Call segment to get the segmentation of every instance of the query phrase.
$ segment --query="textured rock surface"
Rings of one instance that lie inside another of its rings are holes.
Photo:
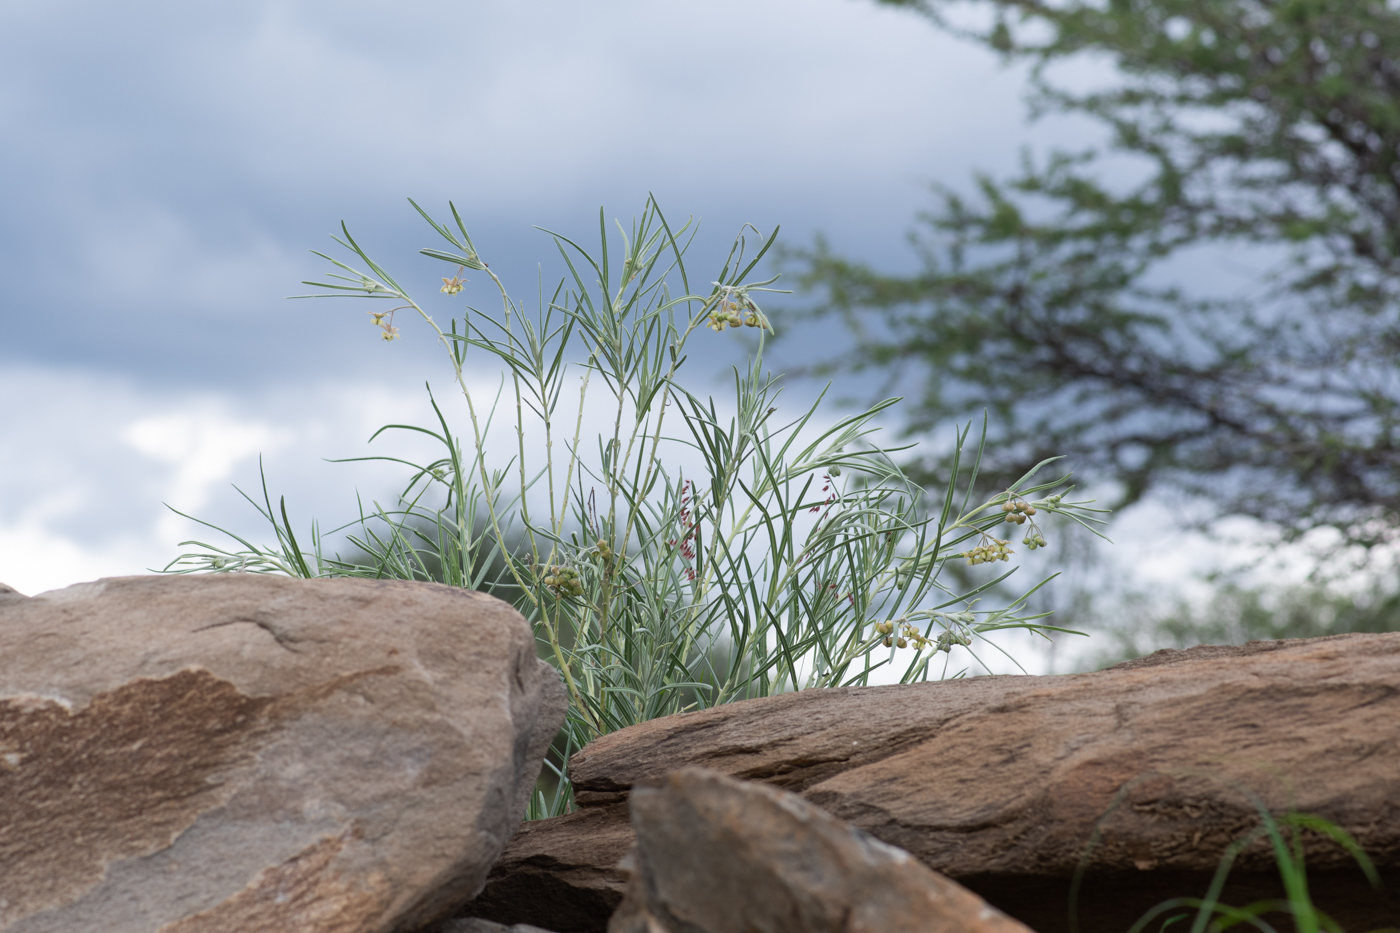
[[[1055,933],[1067,927],[1069,882],[1097,825],[1103,833],[1091,855],[1080,897],[1080,930],[1120,933],[1148,908],[1168,897],[1203,894],[1226,844],[1257,824],[1257,813],[1233,784],[1251,789],[1280,813],[1289,806],[1326,817],[1353,833],[1387,877],[1389,895],[1372,893],[1343,851],[1314,837],[1308,841],[1308,864],[1314,895],[1350,930],[1392,925],[1400,911],[1400,644],[1400,634],[1346,636],[1163,652],[1094,674],[1046,677],[1004,676],[915,685],[814,691],[746,702],[647,723],[601,738],[573,758],[581,812],[531,826],[510,844],[477,903],[492,903],[492,918],[535,922],[527,905],[507,897],[528,873],[552,875],[552,911],[620,901],[622,881],[613,866],[627,848],[624,801],[633,785],[655,784],[670,771],[693,765],[785,787],[958,881],[1041,933]],[[1238,904],[1279,892],[1272,858],[1261,844],[1241,857],[1226,897]],[[601,930],[606,913],[575,919],[575,930]]]
[[[793,794],[760,784],[748,784],[701,769],[687,769],[670,775],[658,788],[637,788],[630,797],[630,814],[638,842],[629,859],[631,876],[624,902],[608,924],[609,933],[991,933],[1030,933],[1027,928],[987,905],[980,897],[924,867],[904,852],[835,819]]]
[[[355,580],[304,580],[240,575],[114,578],[36,596],[0,595],[0,929],[8,933],[234,933],[376,933],[413,929],[445,915],[475,893],[518,821],[547,745],[562,720],[562,690],[554,673],[536,660],[529,625],[507,605],[489,597],[437,585]]]
[[[526,924],[517,924],[509,926],[478,918],[451,920],[437,928],[433,933],[551,933],[538,927]]]
[[[491,871],[485,888],[467,909],[472,915],[506,923],[524,922],[559,931],[601,931],[623,898],[627,877],[616,867],[635,841],[628,817],[626,801],[602,807],[590,807],[565,816],[524,824]]]

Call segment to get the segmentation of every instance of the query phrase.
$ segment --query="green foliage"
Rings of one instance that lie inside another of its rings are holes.
[[[469,421],[465,443],[453,430],[448,408],[433,398],[434,425],[388,424],[375,437],[405,433],[430,439],[440,454],[426,464],[384,455],[407,470],[408,480],[392,509],[377,505],[347,525],[359,556],[327,556],[314,525],[309,552],[300,547],[283,502],[274,510],[265,485],[259,510],[275,529],[277,545],[214,548],[199,542],[168,569],[429,579],[486,590],[511,600],[534,627],[541,654],[561,671],[571,700],[568,722],[551,758],[557,777],[532,814],[558,813],[570,800],[562,769],[570,752],[602,734],[671,713],[796,689],[869,683],[874,675],[900,683],[959,672],[949,661],[972,653],[987,635],[1004,630],[1059,631],[1023,609],[1029,593],[989,608],[978,599],[1010,573],[960,592],[943,573],[949,561],[1004,562],[1013,549],[995,534],[1001,525],[1025,526],[1026,548],[1046,546],[1037,518],[1058,515],[1086,526],[1100,522],[1086,503],[1065,500],[1064,480],[1035,482],[1039,464],[987,500],[973,497],[980,461],[968,426],[960,431],[949,484],[933,501],[897,467],[891,450],[876,444],[876,420],[896,399],[829,423],[816,404],[788,415],[761,353],[771,324],[756,300],[774,281],[748,279],[774,241],[742,232],[706,290],[695,291],[685,264],[689,225],[674,230],[652,201],[638,220],[612,234],[600,213],[598,249],[591,253],[566,236],[551,234],[568,275],[528,314],[481,258],[455,208],[447,226],[421,213],[449,248],[420,251],[456,269],[440,291],[457,296],[470,269],[489,280],[501,304],[494,313],[469,306],[445,328],[344,230],[338,241],[351,255],[348,263],[324,255],[335,269],[318,294],[389,302],[369,315],[385,341],[400,339],[395,313],[416,316],[444,347]],[[732,396],[723,404],[689,390],[678,379],[695,340],[721,340],[730,327],[758,335],[750,360],[732,373]],[[467,383],[466,372],[501,372],[500,390],[484,397]]]
[[[1236,927],[1274,933],[1278,915],[1291,917],[1296,933],[1344,933],[1340,925],[1315,905],[1309,889],[1305,856],[1305,833],[1331,841],[1349,854],[1374,890],[1382,889],[1382,881],[1370,858],[1349,832],[1325,818],[1292,810],[1276,817],[1257,792],[1211,772],[1183,771],[1176,774],[1207,778],[1239,793],[1247,799],[1260,818],[1258,825],[1228,844],[1203,897],[1175,897],[1149,908],[1127,932],[1216,933]],[[1284,897],[1262,899],[1239,908],[1220,903],[1231,870],[1243,852],[1265,839],[1280,875]],[[1102,840],[1106,821],[1127,802],[1129,793],[1142,782],[1162,775],[1151,771],[1124,784],[1096,824],[1072,878],[1068,901],[1068,929],[1073,933],[1080,931],[1079,898],[1091,857]],[[1369,933],[1397,933],[1397,927],[1386,927]]]
[[[1191,933],[1215,933],[1235,927],[1271,932],[1275,929],[1268,919],[1279,914],[1290,917],[1297,933],[1345,933],[1338,923],[1315,906],[1309,889],[1304,854],[1305,831],[1331,840],[1350,854],[1373,887],[1380,890],[1382,881],[1371,860],[1348,832],[1330,821],[1315,815],[1290,811],[1281,817],[1275,817],[1257,796],[1247,793],[1262,819],[1259,827],[1229,845],[1203,898],[1185,897],[1172,898],[1147,911],[1127,933],[1144,933],[1149,930],[1187,930]],[[1259,900],[1238,908],[1220,903],[1220,898],[1232,866],[1241,852],[1260,839],[1267,839],[1278,868],[1285,897]],[[1394,933],[1394,927],[1370,933]]]
[[[1355,632],[1400,632],[1400,594],[1377,585],[1359,594],[1342,592],[1325,585],[1296,585],[1283,588],[1263,588],[1231,582],[1220,585],[1206,604],[1198,606],[1183,598],[1167,602],[1139,593],[1115,606],[1110,624],[1103,627],[1104,642],[1094,668],[1141,656],[1161,648],[1185,649],[1199,644],[1216,645],[1243,644],[1249,641],[1317,637]],[[1079,625],[1092,630],[1100,629],[1081,618]]]
[[[1369,546],[1395,538],[1400,521],[1400,386],[1394,365],[1400,332],[1400,11],[1376,0],[892,0],[1011,60],[1032,64],[1032,111],[1089,117],[1108,130],[1110,150],[1027,156],[1019,173],[1004,180],[980,175],[973,196],[942,187],[916,238],[924,269],[910,276],[889,275],[835,255],[823,241],[789,256],[807,287],[821,290],[819,313],[842,316],[859,344],[828,368],[871,369],[908,382],[910,368],[924,376],[922,397],[909,409],[907,428],[915,434],[989,407],[993,417],[987,453],[1007,478],[1052,451],[1070,455],[1096,478],[1117,481],[1125,505],[1163,484],[1204,497],[1220,510],[1270,522],[1294,537],[1319,526],[1337,528],[1348,542]],[[1165,285],[1225,246],[1273,268],[1242,295]],[[1078,59],[1112,63],[1117,78],[1105,87],[1073,92],[1055,84],[1056,65]],[[947,459],[925,458],[910,473],[932,486],[947,481]]]

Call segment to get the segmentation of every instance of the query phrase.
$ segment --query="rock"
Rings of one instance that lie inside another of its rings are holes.
[[[540,928],[526,924],[518,924],[509,926],[478,918],[468,918],[451,920],[437,928],[433,933],[550,933]]]
[[[786,788],[957,881],[1040,933],[1066,931],[1070,881],[1087,852],[1078,912],[1081,933],[1119,933],[1167,897],[1202,896],[1227,844],[1260,823],[1242,787],[1259,795],[1277,814],[1293,808],[1328,818],[1355,836],[1386,877],[1389,894],[1373,893],[1344,851],[1317,836],[1307,838],[1307,863],[1313,896],[1348,930],[1391,925],[1400,914],[1400,733],[1400,633],[1344,636],[1163,652],[1096,673],[1064,676],[998,676],[910,685],[806,691],[660,719],[605,736],[574,755],[571,770],[582,810],[567,817],[532,824],[509,845],[481,897],[494,900],[493,919],[532,922],[532,906],[505,898],[527,874],[535,885],[553,884],[551,911],[602,905],[573,927],[585,933],[604,929],[606,906],[621,901],[615,862],[625,851],[624,804],[632,787],[654,785],[675,770],[693,765]],[[1273,857],[1263,843],[1248,849],[1236,864],[1225,902],[1239,904],[1280,893]],[[1088,847],[1097,826],[1103,832],[1091,852]]]
[[[632,876],[623,903],[608,924],[608,933],[1006,933],[1031,933],[964,888],[922,866],[907,854],[835,819],[795,795],[768,786],[748,784],[701,769],[686,769],[668,776],[658,788],[638,788],[631,794],[630,811],[637,842],[630,859]]]
[[[341,579],[305,581],[249,574],[108,579],[35,596],[0,600],[0,931],[7,933],[398,933],[444,918],[478,891],[491,864],[516,828],[546,748],[562,721],[562,688],[552,670],[536,660],[530,625],[506,604],[484,595],[433,584]]]
[[[466,910],[474,916],[505,923],[530,923],[552,930],[600,933],[623,898],[627,877],[616,867],[635,842],[624,802],[607,807],[591,807],[562,817],[525,823],[491,871],[484,889]]]

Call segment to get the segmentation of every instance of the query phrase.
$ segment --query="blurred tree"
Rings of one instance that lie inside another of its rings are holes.
[[[843,316],[858,337],[852,350],[823,368],[884,371],[892,383],[921,378],[906,428],[916,434],[987,409],[993,417],[985,463],[998,464],[1001,483],[1052,452],[1067,454],[1079,475],[1118,482],[1123,506],[1162,486],[1205,497],[1218,511],[1273,522],[1289,537],[1330,525],[1350,543],[1371,546],[1400,534],[1400,111],[1400,15],[1393,0],[880,0],[915,11],[1032,69],[1032,113],[1088,116],[1109,130],[1109,149],[1024,158],[1020,173],[1003,181],[979,175],[973,198],[943,187],[914,237],[924,268],[912,276],[889,275],[833,254],[824,241],[787,257],[821,302],[815,313]],[[1057,84],[1054,65],[1080,57],[1113,64],[1117,78],[1106,88],[1079,92]],[[1268,267],[1243,295],[1193,286],[1223,262]],[[917,467],[930,486],[944,482],[945,464],[927,459]]]
[[[1187,598],[1163,599],[1159,594],[1137,594],[1114,607],[1114,617],[1098,627],[1107,641],[1093,640],[1096,651],[1090,652],[1081,666],[1091,671],[1162,648],[1187,648],[1199,644],[1243,644],[1250,641],[1327,636],[1352,632],[1387,632],[1400,630],[1400,592],[1377,585],[1357,593],[1340,592],[1327,586],[1308,585],[1267,589],[1253,588],[1227,581],[1215,590],[1208,605],[1193,605]]]

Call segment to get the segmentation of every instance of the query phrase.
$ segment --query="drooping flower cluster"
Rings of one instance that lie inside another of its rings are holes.
[[[961,626],[971,623],[974,618],[971,613],[960,613],[952,616],[943,616],[946,624],[952,624],[954,628],[946,628],[934,639],[928,638],[905,617],[877,623],[873,627],[876,635],[882,635],[881,644],[885,647],[905,648],[912,644],[920,650],[932,646],[935,651],[950,652],[954,646],[970,646],[972,638]]]
[[[1032,516],[1036,515],[1036,510],[1034,506],[1020,499],[1016,499],[1004,503],[1001,508],[1006,515],[1006,522],[1013,524],[1023,524]]]
[[[815,513],[820,512],[824,508],[829,510],[831,506],[837,499],[837,494],[832,488],[832,473],[839,475],[839,468],[833,467],[831,473],[823,474],[824,484],[821,491],[827,495],[824,503],[812,506],[808,512]]]
[[[370,311],[369,314],[372,318],[372,324],[382,329],[382,338],[386,341],[391,341],[399,338],[399,330],[392,324],[394,311],[384,312],[378,312]]]
[[[545,574],[542,581],[546,587],[550,588],[556,596],[580,596],[583,592],[583,585],[577,571],[564,565],[550,565],[545,568]]]
[[[682,484],[679,516],[680,522],[680,534],[678,538],[668,539],[667,544],[672,547],[678,548],[682,557],[687,564],[685,571],[688,580],[695,580],[695,571],[693,565],[695,558],[695,539],[698,531],[690,505],[694,491],[693,481],[687,480]]]
[[[881,643],[886,647],[906,648],[911,640],[921,649],[927,644],[927,640],[916,630],[906,622],[885,621],[875,624],[874,628],[877,634],[885,635]]]
[[[958,556],[966,557],[970,565],[975,565],[999,560],[1006,562],[1014,551],[1010,549],[1008,541],[984,535],[982,544],[969,550]]]
[[[824,585],[819,584],[819,590],[827,590],[831,591],[840,598],[844,598],[853,609],[855,607],[854,592],[849,590],[844,595],[840,593],[840,587],[834,583],[828,583]]]
[[[443,278],[443,285],[440,291],[450,295],[455,295],[461,291],[464,285],[467,280],[462,277],[463,267],[459,267],[456,274],[450,278]]]
[[[1021,499],[1014,499],[1002,504],[1002,510],[1006,515],[1006,522],[1013,524],[1020,525],[1030,521],[1031,526],[1022,542],[1030,551],[1046,546],[1046,542],[1038,526],[1032,518],[1037,512],[1035,506]]]
[[[772,327],[767,318],[743,288],[715,284],[720,288],[721,298],[716,307],[709,312],[706,327],[721,333],[727,327],[755,327],[770,331]]]

